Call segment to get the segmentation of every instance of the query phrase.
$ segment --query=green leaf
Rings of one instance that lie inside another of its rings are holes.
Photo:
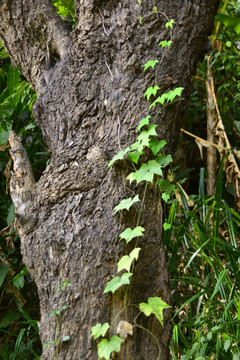
[[[151,60],[149,61],[145,64],[143,65],[144,69],[144,71],[150,67],[152,67],[153,70],[155,66],[158,62],[159,64],[159,61],[157,60]]]
[[[122,150],[116,155],[114,157],[109,163],[108,166],[108,168],[114,163],[119,160],[123,160],[125,156],[130,150],[130,149],[128,146],[127,148]]]
[[[159,141],[156,139],[151,139],[149,143],[149,146],[154,156],[156,156],[160,149],[161,149],[168,143],[164,140]]]
[[[167,27],[173,28],[173,23],[175,22],[174,19],[172,19],[164,25],[166,26],[164,27],[169,28]]]
[[[157,163],[162,167],[166,167],[167,166],[172,162],[173,162],[172,155],[170,155],[170,154],[166,156],[162,154],[159,154],[156,158]]]
[[[226,353],[231,345],[231,341],[232,340],[229,339],[225,340],[224,345],[224,349]]]
[[[10,266],[4,264],[0,264],[0,285],[1,287],[3,283],[7,274],[8,270],[9,270]]]
[[[12,203],[9,208],[8,211],[7,220],[7,224],[10,225],[11,225],[12,221],[13,222],[15,218],[15,208],[13,203]]]
[[[150,141],[149,137],[152,136],[157,136],[156,130],[154,129],[158,126],[156,125],[150,125],[147,130],[143,130],[138,137],[138,141],[140,142],[141,146],[142,147],[146,146],[147,148],[149,145],[149,141]],[[142,149],[138,149],[139,152]]]
[[[139,22],[141,25],[143,18],[143,17],[139,17]]]
[[[129,151],[128,158],[128,159],[132,161],[136,164],[137,164],[139,159],[141,155],[142,154],[138,151],[131,151],[130,153]]]
[[[100,336],[104,337],[107,331],[110,327],[111,326],[107,323],[104,323],[102,326],[99,322],[97,325],[92,328],[92,331],[91,336],[93,336],[95,340],[96,339],[100,337]]]
[[[122,270],[127,270],[127,272],[130,272],[131,264],[132,266],[133,261],[138,259],[139,251],[142,249],[140,248],[136,248],[130,253],[129,257],[128,255],[123,256],[120,260],[117,265],[118,265],[118,272],[120,272]]]
[[[7,86],[11,94],[13,93],[15,88],[20,85],[21,80],[20,77],[20,73],[17,67],[15,70],[11,64],[9,67],[7,78]]]
[[[143,232],[146,230],[143,227],[139,226],[138,226],[133,229],[128,228],[120,234],[120,239],[125,239],[127,244],[134,238],[136,237],[143,236]]]
[[[171,307],[163,301],[158,297],[151,298],[152,297],[148,298],[148,303],[140,303],[140,305],[139,306],[141,311],[147,316],[154,314],[162,325],[163,325],[163,310]]]
[[[3,128],[0,124],[0,146],[4,144],[8,141],[10,131],[12,130],[12,122],[6,123],[6,126]]]
[[[240,34],[240,18],[235,16],[232,16],[218,12],[216,16],[215,15],[215,20],[221,22],[227,27],[234,30],[238,34]]]
[[[170,45],[174,42],[171,40],[167,41],[162,41],[157,45],[162,46],[162,48],[166,47],[166,46],[170,47]]]
[[[22,316],[19,312],[15,311],[13,312],[8,312],[3,318],[0,324],[0,328],[5,328],[9,326],[11,324],[16,321]]]
[[[128,279],[134,274],[130,273],[124,273],[121,277],[121,278],[117,276],[118,277],[115,277],[110,281],[107,283],[105,289],[103,293],[106,293],[110,291],[113,293],[122,286],[124,285],[128,285],[130,284],[130,280]]]
[[[149,87],[146,91],[144,95],[146,98],[147,96],[147,100],[149,100],[152,94],[154,97],[155,97],[158,90],[160,89],[159,86],[156,85],[156,87],[155,85],[153,89],[153,87]]]
[[[173,90],[174,91],[169,91],[168,100],[169,101],[172,103],[176,96],[179,96],[180,97],[182,92],[184,89],[183,87],[179,87]]]
[[[156,12],[158,11],[156,5],[154,8],[153,6],[153,11]]]
[[[131,206],[135,203],[140,201],[139,196],[140,195],[137,195],[133,198],[124,199],[120,202],[121,203],[114,208],[115,213],[119,211],[124,209],[129,210]]]
[[[163,225],[163,227],[165,231],[169,230],[172,226],[172,225],[165,222]]]
[[[141,120],[137,129],[137,131],[140,131],[143,126],[148,125],[149,125],[149,121],[151,117],[150,115],[146,117]]]
[[[151,160],[147,162],[149,163],[143,163],[140,168],[140,169],[128,175],[127,180],[129,180],[131,184],[132,182],[132,181],[136,180],[137,184],[138,184],[143,181],[147,181],[152,183],[155,174],[158,175],[163,176],[162,170],[160,165],[159,164],[156,160]]]
[[[162,199],[166,202],[170,199],[170,195],[168,193],[164,192],[162,194]]]
[[[112,352],[119,352],[121,348],[121,344],[124,340],[119,337],[116,335],[112,336],[109,342],[107,339],[103,339],[99,342],[98,347],[98,359],[102,359],[109,360]]]
[[[61,340],[63,342],[69,341],[70,340],[70,336],[68,335],[64,336]]]

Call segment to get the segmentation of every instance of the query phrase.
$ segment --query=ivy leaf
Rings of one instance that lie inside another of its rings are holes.
[[[125,269],[128,272],[130,272],[130,269],[133,261],[138,259],[139,251],[142,249],[140,248],[136,248],[130,253],[129,257],[128,255],[123,256],[120,260],[117,265],[118,265],[118,272]]]
[[[110,291],[113,293],[122,286],[130,284],[130,280],[128,279],[134,274],[130,273],[124,273],[121,277],[121,278],[117,276],[118,277],[115,277],[110,281],[107,283],[103,293],[106,293]]]
[[[147,96],[147,100],[149,100],[152,94],[154,97],[155,97],[158,90],[160,89],[159,86],[156,85],[156,87],[155,85],[153,89],[153,87],[149,87],[146,91],[144,95],[146,98]]]
[[[107,339],[103,339],[99,342],[98,347],[98,359],[102,359],[109,360],[112,352],[119,352],[121,348],[121,344],[124,340],[125,339],[121,339],[119,336],[115,335],[108,341]]]
[[[171,91],[169,91],[168,100],[169,101],[172,103],[176,96],[179,96],[180,97],[182,92],[184,89],[183,87],[179,87]]]
[[[165,222],[163,225],[163,227],[165,231],[169,230],[172,226],[171,224]]]
[[[68,335],[64,336],[61,340],[63,342],[69,341],[70,340],[70,336]]]
[[[132,161],[136,164],[137,164],[139,159],[141,155],[142,154],[138,151],[131,151],[128,155],[128,159]]]
[[[118,154],[113,157],[113,159],[109,162],[108,167],[108,168],[114,163],[119,160],[125,159],[124,158],[124,156],[130,151],[130,147],[126,147],[128,148],[121,150]]]
[[[175,22],[174,19],[172,19],[164,25],[166,26],[164,27],[169,28],[167,27],[173,28],[173,23]]]
[[[139,201],[140,201],[139,196],[140,195],[137,195],[133,198],[124,199],[120,202],[121,203],[114,208],[115,213],[119,211],[124,209],[129,210],[130,207],[135,203]]]
[[[141,311],[147,316],[154,314],[162,325],[163,325],[163,310],[166,308],[170,308],[170,306],[163,301],[158,297],[151,298],[152,297],[148,298],[148,303],[140,303],[140,305],[139,306]]]
[[[156,156],[160,149],[161,149],[168,143],[164,140],[159,141],[156,139],[151,139],[149,143],[149,146],[154,156]]]
[[[147,63],[143,65],[144,69],[144,71],[150,67],[152,67],[153,70],[155,66],[159,61],[157,59],[155,60],[151,60],[147,62]]]
[[[165,167],[169,165],[169,163],[173,162],[172,154],[171,156],[170,154],[166,156],[162,154],[159,154],[156,158],[157,163],[162,167]]]
[[[146,117],[141,120],[137,129],[137,131],[140,131],[143,126],[148,125],[149,125],[149,120],[151,117],[150,115]]]
[[[158,11],[156,5],[154,8],[153,6],[153,11],[156,12]]]
[[[156,125],[150,125],[147,130],[143,130],[138,137],[138,141],[140,142],[142,146],[149,146],[149,137],[152,136],[157,136],[156,130],[154,129],[158,126]]]
[[[127,244],[134,238],[136,237],[143,236],[143,232],[146,230],[143,227],[139,226],[138,226],[133,229],[128,228],[120,234],[120,239],[125,239]]]
[[[157,45],[162,46],[162,48],[166,47],[166,46],[170,47],[170,45],[174,42],[171,40],[167,41],[162,41]]]
[[[100,336],[104,337],[107,331],[110,327],[108,323],[104,323],[102,326],[99,322],[97,325],[92,328],[92,331],[91,336],[95,337],[93,338],[96,339],[100,337]]]
[[[166,202],[170,199],[170,195],[168,193],[164,192],[162,194],[162,199]]]
[[[150,108],[155,107],[156,104],[159,103],[162,105],[163,105],[165,101],[168,97],[167,93],[162,94],[160,97],[159,97],[150,105],[149,109],[152,109]]]
[[[158,175],[163,176],[162,169],[161,171],[161,167],[159,164],[156,160],[151,160],[146,163],[142,164],[142,165],[139,170],[128,175],[127,180],[131,181],[130,182],[130,183],[135,180],[136,180],[137,184],[138,184],[143,181],[153,182],[153,178],[155,174]]]

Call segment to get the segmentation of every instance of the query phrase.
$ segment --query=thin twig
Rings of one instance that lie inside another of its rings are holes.
[[[119,149],[122,150],[121,145],[120,134],[121,136],[121,127],[120,118],[118,114],[118,141]]]

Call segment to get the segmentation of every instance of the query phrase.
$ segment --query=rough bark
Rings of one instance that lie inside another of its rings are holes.
[[[97,346],[90,336],[92,326],[99,322],[110,322],[123,307],[123,293],[120,289],[115,296],[103,295],[104,284],[116,274],[116,264],[124,250],[117,236],[127,226],[133,228],[138,207],[134,207],[128,214],[113,215],[113,209],[121,199],[132,195],[137,190],[125,182],[125,177],[129,170],[123,163],[107,171],[107,163],[120,149],[134,142],[139,120],[148,114],[148,106],[143,97],[146,87],[153,85],[155,73],[151,71],[142,72],[142,66],[146,61],[157,58],[162,60],[157,76],[157,82],[163,92],[182,86],[185,100],[169,106],[157,119],[159,136],[168,141],[168,150],[172,151],[177,140],[180,122],[185,110],[191,87],[191,77],[195,70],[198,57],[210,32],[218,0],[184,0],[142,1],[141,7],[136,0],[122,1],[81,0],[76,2],[77,27],[72,33],[56,14],[50,0],[22,0],[16,1],[0,0],[0,36],[15,65],[20,65],[25,76],[38,92],[38,99],[34,108],[35,119],[41,128],[52,155],[51,161],[40,180],[30,190],[26,213],[19,213],[17,224],[21,239],[23,259],[38,287],[41,311],[40,332],[43,344],[58,338],[57,319],[49,318],[49,314],[60,307],[61,300],[57,286],[68,280],[74,286],[65,293],[63,301],[72,306],[62,314],[60,336],[70,335],[70,341],[62,344],[59,350],[59,359],[96,359]],[[148,189],[140,224],[146,228],[145,235],[139,244],[142,248],[129,291],[127,303],[137,304],[153,296],[161,296],[164,301],[170,303],[170,287],[167,258],[162,242],[162,211],[160,199],[153,186]],[[155,340],[141,330],[134,328],[134,334],[125,341],[118,359],[156,359],[158,352]],[[139,320],[158,335],[162,350],[161,359],[169,359],[168,347],[171,336],[170,312],[165,311],[164,329],[152,318]],[[158,45],[160,41],[168,39],[169,31],[165,28],[166,16],[175,20],[173,35],[173,45],[166,54]],[[117,319],[131,322],[136,314],[134,307],[128,307]],[[43,351],[42,359],[55,359],[56,347],[50,346]],[[49,49],[52,67],[46,71],[45,59]],[[154,6],[158,6],[159,14],[152,12]],[[143,190],[140,185],[140,198]],[[140,15],[144,20],[139,23]]]

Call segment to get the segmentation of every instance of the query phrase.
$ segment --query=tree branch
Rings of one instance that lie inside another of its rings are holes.
[[[47,84],[44,80],[44,72],[51,70],[46,68],[46,57],[50,54],[50,67],[52,67],[65,56],[70,45],[70,30],[57,14],[51,0],[20,0],[16,1],[10,0],[1,0],[0,5],[0,38],[3,44],[11,58],[12,62],[15,66],[20,65],[22,71],[28,82],[30,82],[37,91]]]

